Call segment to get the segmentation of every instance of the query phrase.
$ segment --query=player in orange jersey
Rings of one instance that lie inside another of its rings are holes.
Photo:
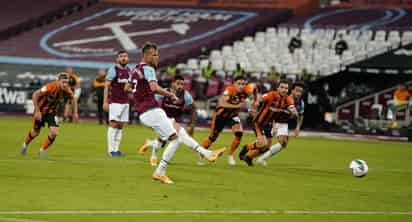
[[[60,104],[64,102],[64,97],[67,96],[71,101],[74,107],[73,112],[73,120],[76,121],[78,120],[78,115],[77,102],[74,97],[73,93],[69,86],[69,75],[66,73],[58,73],[58,80],[47,84],[40,89],[34,92],[32,98],[34,104],[33,125],[32,129],[28,133],[25,138],[20,151],[21,155],[25,155],[29,144],[33,139],[39,135],[41,129],[47,122],[50,131],[45,141],[41,145],[39,156],[42,157],[44,156],[47,149],[54,141],[58,133],[58,127],[57,108]]]
[[[223,94],[219,99],[218,104],[213,117],[211,124],[210,131],[210,135],[203,141],[202,146],[208,149],[216,139],[225,126],[225,125],[229,125],[234,133],[234,137],[230,148],[228,152],[228,163],[231,165],[235,165],[236,163],[233,157],[233,153],[239,145],[243,134],[243,130],[239,116],[239,112],[240,108],[244,106],[246,98],[254,94],[254,89],[253,85],[247,83],[243,76],[239,76],[235,78],[235,83],[232,85],[226,88]],[[200,160],[199,164],[202,164],[202,161]]]
[[[276,91],[271,91],[262,96],[256,116],[254,118],[254,129],[256,136],[256,140],[254,143],[245,145],[239,154],[239,158],[245,161],[249,166],[253,166],[252,159],[255,157],[269,149],[270,153],[266,153],[262,157],[261,161],[265,161],[264,157],[268,158],[275,153],[286,147],[288,139],[288,126],[287,122],[291,115],[298,117],[298,114],[293,101],[292,97],[288,96],[288,82],[284,80],[280,81]],[[276,131],[276,135],[278,139],[278,143],[270,147],[272,139],[272,131]]]

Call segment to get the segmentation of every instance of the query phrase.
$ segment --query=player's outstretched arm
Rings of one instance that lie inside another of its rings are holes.
[[[158,93],[164,96],[169,97],[176,101],[178,100],[178,99],[175,94],[164,89],[156,83],[158,82],[156,81],[150,81],[149,83],[150,89],[154,92]]]

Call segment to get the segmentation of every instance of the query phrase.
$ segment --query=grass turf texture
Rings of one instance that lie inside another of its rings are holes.
[[[38,159],[38,149],[45,137],[48,129],[43,129],[41,135],[32,142],[25,157],[21,157],[19,153],[21,142],[31,126],[31,119],[27,117],[16,118],[0,117],[0,133],[1,154],[0,159],[0,221],[128,221],[164,220],[169,221],[274,221],[357,221],[412,221],[412,172],[410,161],[412,157],[411,143],[367,141],[342,141],[317,138],[291,138],[288,148],[270,159],[267,167],[247,167],[244,162],[237,161],[237,167],[228,166],[226,154],[216,163],[203,166],[196,166],[197,153],[181,145],[166,173],[175,181],[175,185],[166,185],[150,180],[153,169],[148,162],[150,151],[143,156],[137,153],[136,148],[142,144],[146,138],[154,138],[154,133],[148,129],[137,125],[128,126],[124,129],[121,149],[127,156],[123,158],[110,158],[106,156],[106,127],[92,123],[64,124],[60,126],[60,133],[55,142],[49,149],[45,159]],[[355,178],[349,172],[348,168],[350,161],[358,158],[366,160],[370,168],[368,175],[363,178]],[[230,145],[233,134],[223,132],[211,149]],[[61,214],[50,212],[46,215],[37,214],[21,215],[9,211],[74,211]],[[85,210],[96,210],[106,213],[113,210],[130,212],[83,214]],[[195,137],[199,142],[206,136],[207,132],[197,131]],[[243,137],[242,144],[253,141],[253,134],[247,134]],[[395,212],[410,212],[406,215],[391,215]],[[188,212],[191,210],[204,210],[204,213]],[[146,214],[141,210],[157,210]],[[249,210],[261,210],[261,212],[246,212]],[[305,209],[308,213],[300,212]]]

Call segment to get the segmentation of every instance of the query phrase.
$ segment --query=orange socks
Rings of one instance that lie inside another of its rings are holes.
[[[206,149],[207,149],[211,146],[212,142],[209,138],[208,136],[203,142],[201,146]]]
[[[34,138],[31,134],[31,131],[29,131],[24,140],[24,142],[27,146]]]
[[[41,149],[43,150],[47,150],[48,147],[54,142],[55,138],[50,138],[50,136],[48,136],[45,141],[41,144]]]

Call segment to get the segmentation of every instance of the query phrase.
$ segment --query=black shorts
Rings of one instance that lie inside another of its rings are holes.
[[[297,120],[296,118],[292,118],[288,120],[288,128],[289,130],[293,130],[296,129],[296,128],[298,124],[297,125]]]
[[[224,118],[218,115],[216,115],[212,123],[211,124],[211,130],[213,133],[214,134],[219,134],[224,128],[227,125],[231,127],[232,127],[237,124],[241,124],[241,122],[239,116],[234,116],[230,118]]]
[[[263,133],[263,135],[267,138],[271,138],[273,137],[272,132],[272,124],[267,124],[266,126],[262,127],[260,127],[260,129]],[[256,136],[257,136],[257,132],[255,126],[254,129],[253,128],[255,135]]]
[[[33,129],[39,130],[43,127],[44,127],[47,122],[48,127],[59,127],[57,117],[55,114],[42,114],[42,118],[41,121],[35,120],[33,116]]]

